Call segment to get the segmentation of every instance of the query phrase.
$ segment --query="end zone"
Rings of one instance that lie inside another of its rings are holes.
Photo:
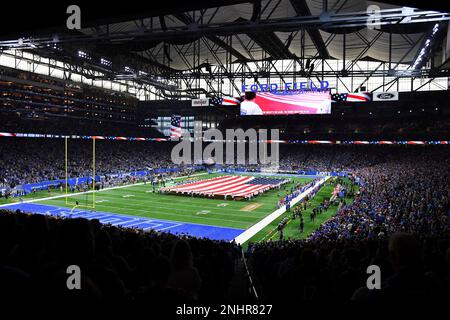
[[[180,222],[176,221],[170,221],[148,218],[140,216],[131,216],[113,213],[76,209],[71,212],[69,208],[56,206],[32,203],[14,203],[2,207],[11,210],[20,210],[29,213],[40,214],[68,218],[75,218],[96,219],[105,224],[110,224],[116,226],[141,229],[145,231],[149,230],[162,231],[174,234],[183,234],[195,237],[208,238],[215,240],[220,240],[231,241],[245,230],[240,229],[207,225]]]

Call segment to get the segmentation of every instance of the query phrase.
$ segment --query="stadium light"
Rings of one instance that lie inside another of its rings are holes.
[[[88,53],[84,52],[86,51],[79,50],[78,53],[78,57],[85,59],[91,60],[89,59],[91,59]]]
[[[100,61],[101,64],[106,66],[110,67],[112,66],[112,62],[110,60],[103,58],[101,58]]]
[[[436,34],[439,30],[439,25],[437,22],[433,27],[431,33],[428,38],[427,38],[423,44],[423,46],[419,52],[419,53],[413,63],[412,68],[413,70],[421,68],[422,64],[428,60],[428,55],[430,54],[431,50],[431,45],[436,35]]]
[[[125,66],[124,69],[125,72],[130,72],[130,73],[134,71],[130,68],[131,67]]]
[[[55,43],[51,44],[47,44],[47,46],[48,48],[60,51],[62,51],[62,48]]]
[[[439,30],[439,25],[440,24],[436,23],[433,28],[432,36],[433,35]]]

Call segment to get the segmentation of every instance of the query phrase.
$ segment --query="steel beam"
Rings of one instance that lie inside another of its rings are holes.
[[[188,25],[172,27],[165,27],[158,29],[144,29],[140,28],[124,32],[98,32],[94,34],[81,34],[77,35],[61,34],[57,35],[58,43],[82,43],[104,41],[112,41],[128,43],[146,40],[161,41],[187,37],[197,37],[215,35],[225,35],[245,33],[282,31],[287,32],[311,28],[337,28],[366,27],[370,15],[366,12],[330,13],[326,20],[319,16],[302,16],[252,21],[237,21],[225,23],[198,24],[194,23]],[[379,10],[379,26],[393,25],[401,23],[406,24],[440,22],[450,20],[450,14],[432,11],[414,9],[410,12],[405,12],[400,8]],[[0,48],[31,48],[55,43],[55,35],[41,37],[16,39],[0,41]]]

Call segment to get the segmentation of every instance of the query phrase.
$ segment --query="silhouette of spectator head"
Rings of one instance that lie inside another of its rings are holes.
[[[95,247],[96,253],[101,252],[108,253],[112,252],[112,241],[109,233],[105,230],[101,230],[95,234]]]
[[[420,265],[421,259],[421,251],[419,243],[415,237],[410,234],[406,233],[396,233],[391,236],[389,240],[389,253],[394,270],[397,272],[404,269],[416,269]]]
[[[43,244],[47,239],[48,234],[49,230],[48,220],[45,215],[38,215],[34,214],[36,215],[31,215],[27,218],[25,226],[26,231],[24,235],[26,240],[27,244],[35,247]]]
[[[76,263],[81,263],[89,261],[92,257],[94,253],[94,237],[89,220],[79,218],[77,219],[67,219],[63,221],[59,230],[56,244],[57,250],[65,262]],[[67,261],[69,259],[72,261]]]
[[[170,263],[167,257],[161,255],[154,259],[154,260],[152,264],[152,280],[155,288],[165,288],[167,285],[170,275]]]
[[[171,253],[171,263],[174,270],[178,270],[193,266],[193,259],[191,249],[187,241],[185,240],[179,240],[173,245]]]
[[[308,248],[304,250],[303,251],[301,255],[301,261],[302,261],[304,266],[308,268],[312,268],[316,265],[317,261],[317,259],[316,255],[312,249]]]

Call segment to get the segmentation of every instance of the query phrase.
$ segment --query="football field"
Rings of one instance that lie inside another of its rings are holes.
[[[278,209],[278,200],[291,191],[292,186],[309,181],[314,178],[296,177],[289,176],[290,181],[279,189],[270,190],[250,200],[230,200],[195,197],[188,195],[164,194],[154,192],[151,184],[139,183],[132,185],[96,191],[94,198],[92,193],[71,194],[67,199],[63,194],[56,192],[49,197],[46,191],[42,193],[47,197],[32,203],[16,203],[8,208],[57,216],[84,217],[90,219],[97,219],[103,223],[145,229],[152,229],[177,233],[184,233],[196,236],[204,236],[216,239],[232,240],[238,235]],[[194,177],[198,180],[210,179],[215,177],[224,176],[224,174],[205,174]],[[93,205],[95,200],[95,208],[88,208]],[[181,181],[187,178],[182,178],[175,182]],[[74,206],[78,202],[79,206]]]

